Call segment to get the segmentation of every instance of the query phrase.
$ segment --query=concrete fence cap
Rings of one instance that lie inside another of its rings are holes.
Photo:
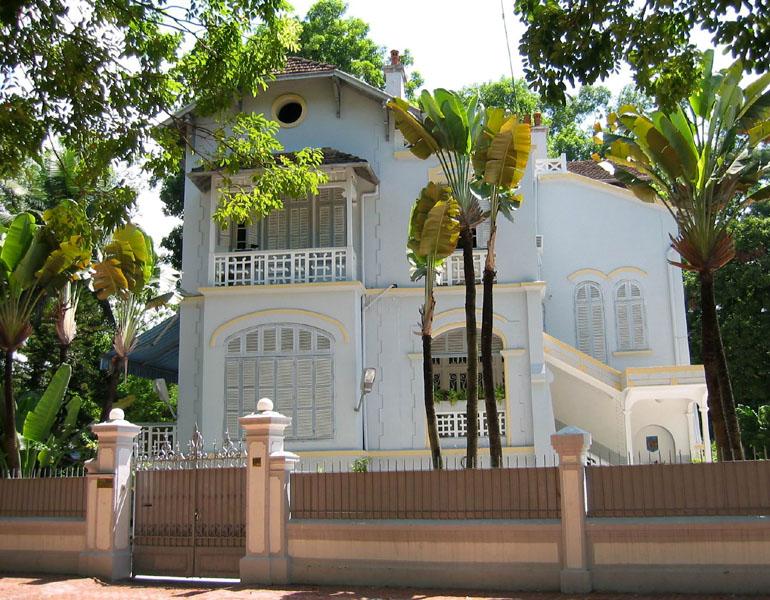
[[[257,404],[257,411],[261,413],[265,412],[269,412],[273,411],[274,405],[271,399],[265,397],[260,399]]]

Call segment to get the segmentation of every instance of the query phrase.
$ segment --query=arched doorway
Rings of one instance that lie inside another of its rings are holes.
[[[673,435],[669,430],[659,425],[646,425],[637,431],[634,437],[634,462],[645,463],[667,463],[676,461],[676,447]]]
[[[463,327],[442,333],[433,339],[432,345],[434,388],[434,395],[437,406],[436,412],[439,437],[447,440],[465,438],[467,434],[466,407],[467,397],[467,348],[466,333]],[[501,436],[506,434],[505,406],[506,394],[504,371],[504,362],[501,352],[503,346],[501,338],[493,334],[492,346],[493,376],[498,407]],[[479,438],[487,437],[488,429],[484,404],[484,393],[479,350],[478,388],[479,416]]]

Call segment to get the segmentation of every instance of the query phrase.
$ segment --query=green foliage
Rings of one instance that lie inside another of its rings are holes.
[[[169,408],[158,396],[153,387],[153,380],[129,375],[118,385],[118,393],[121,399],[115,404],[124,409],[127,420],[135,423],[164,422],[175,421]],[[176,410],[178,398],[178,386],[174,384],[168,384],[170,405]]]
[[[767,459],[767,453],[770,448],[770,405],[766,404],[758,407],[756,410],[744,405],[738,405],[736,409],[741,428],[742,438],[747,456],[763,457]]]
[[[735,242],[736,257],[716,273],[714,286],[720,326],[736,401],[756,411],[762,405],[770,403],[770,307],[770,203],[756,203],[730,226],[729,233]],[[701,363],[701,332],[700,291],[697,273],[685,272],[690,353],[693,363]]]
[[[203,169],[221,172],[220,201],[214,214],[214,220],[222,226],[230,222],[250,224],[254,221],[265,217],[273,211],[283,209],[283,197],[299,198],[318,193],[318,186],[327,180],[327,176],[319,168],[323,159],[322,151],[315,149],[303,149],[290,154],[282,153],[284,149],[275,137],[279,125],[261,115],[240,113],[234,117],[232,124],[228,127],[220,127],[213,132],[213,138],[217,143],[217,147],[210,157],[203,159]],[[232,177],[243,169],[254,169],[248,185],[236,184]]]
[[[593,84],[616,73],[619,63],[626,62],[631,66],[637,87],[649,96],[655,97],[659,105],[670,108],[695,90],[699,62],[698,52],[691,42],[694,31],[701,29],[711,33],[713,46],[725,45],[735,58],[741,58],[745,67],[759,73],[770,68],[770,36],[765,25],[770,17],[770,4],[759,0],[708,0],[673,2],[661,2],[625,0],[608,0],[601,2],[574,2],[570,0],[514,0],[515,11],[526,24],[527,30],[521,38],[519,48],[525,63],[526,79],[548,100],[563,104],[568,83]]]
[[[180,168],[176,173],[167,177],[162,180],[159,198],[162,204],[162,210],[165,215],[184,219],[184,198],[185,176],[184,169]],[[162,259],[178,272],[182,270],[182,257],[183,229],[182,225],[176,225],[161,242],[161,246],[169,253]]]
[[[369,471],[369,467],[371,463],[371,458],[367,457],[358,457],[352,462],[351,467],[351,472],[361,473],[365,473]]]
[[[528,115],[543,109],[542,101],[539,95],[531,90],[523,79],[512,80],[508,77],[503,77],[499,80],[467,86],[460,92],[465,99],[470,100],[473,96],[478,96],[480,102],[485,106],[503,108],[515,115]]]

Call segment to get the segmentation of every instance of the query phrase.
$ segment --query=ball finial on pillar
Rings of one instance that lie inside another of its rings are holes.
[[[119,408],[113,408],[109,414],[109,421],[124,420],[125,415],[123,410]]]
[[[265,397],[260,399],[257,404],[257,411],[261,413],[265,412],[269,412],[273,411],[274,405],[270,399]]]

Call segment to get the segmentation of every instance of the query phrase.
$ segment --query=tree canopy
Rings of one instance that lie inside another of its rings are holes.
[[[693,42],[693,36],[699,29],[708,33],[714,46],[724,45],[733,56],[741,59],[746,69],[758,73],[770,70],[770,5],[764,0],[680,0],[676,2],[657,2],[653,0],[607,0],[600,2],[575,2],[571,0],[514,0],[514,10],[528,26],[519,43],[527,80],[549,101],[564,102],[568,84],[593,84],[617,72],[622,61],[631,66],[637,87],[647,95],[655,97],[661,105],[669,107],[692,92],[700,62],[699,53]]]

